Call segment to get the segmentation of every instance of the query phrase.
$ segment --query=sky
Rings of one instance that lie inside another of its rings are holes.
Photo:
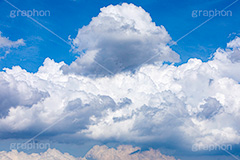
[[[47,158],[60,159],[64,157],[70,159],[107,159],[108,155],[115,159],[121,158],[126,159],[215,159],[240,159],[240,130],[239,126],[240,108],[240,38],[239,1],[210,0],[185,0],[181,1],[173,0],[136,0],[132,1],[102,0],[49,0],[0,0],[0,8],[0,146],[0,158],[16,159],[16,157],[32,159]],[[35,152],[44,154],[32,155],[27,155]],[[62,154],[65,152],[71,155]]]

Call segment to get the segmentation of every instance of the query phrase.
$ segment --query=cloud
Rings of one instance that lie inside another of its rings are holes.
[[[73,139],[89,139],[99,141],[116,141],[120,143],[128,142],[138,144],[144,144],[148,146],[155,144],[159,146],[168,143],[174,147],[179,147],[175,142],[181,142],[187,145],[180,148],[191,148],[191,144],[202,146],[211,144],[214,142],[221,144],[238,144],[240,141],[239,124],[240,88],[240,77],[235,67],[240,65],[238,61],[231,61],[231,54],[237,54],[235,48],[229,48],[224,49],[218,49],[211,60],[204,62],[198,59],[190,59],[188,62],[178,66],[164,64],[151,64],[143,66],[134,73],[128,72],[119,73],[109,77],[90,78],[85,76],[72,74],[64,74],[61,69],[66,63],[57,63],[47,57],[44,63],[39,69],[37,73],[29,73],[19,67],[14,67],[1,72],[1,88],[5,91],[0,94],[1,102],[1,107],[5,109],[4,116],[0,118],[1,134],[3,137],[10,138],[12,133],[16,134],[24,132],[32,135],[36,134],[57,121],[60,121],[47,131],[46,137],[59,141]]]
[[[120,146],[116,149],[112,148],[108,148],[107,146],[97,146],[97,145],[93,147],[85,156],[86,159],[103,160],[124,160],[128,159],[129,160],[162,160],[175,160],[175,158],[161,154],[158,150],[151,149],[148,151],[141,151],[141,148],[135,147],[137,148],[134,148],[131,146],[122,145]]]
[[[162,25],[158,27],[151,20],[150,16],[141,7],[137,7],[131,4],[122,4],[101,9],[101,13],[88,25],[79,30],[78,36],[73,40],[74,50],[78,51],[86,50],[85,54],[68,66],[63,62],[57,63],[47,57],[37,73],[30,73],[17,66],[10,69],[6,69],[0,73],[0,104],[1,110],[0,127],[3,128],[0,132],[2,138],[17,138],[11,136],[24,134],[29,139],[51,125],[55,124],[40,136],[58,141],[79,143],[78,139],[106,142],[130,143],[149,146],[154,144],[159,147],[168,145],[173,148],[177,148],[184,144],[181,148],[190,149],[192,144],[201,146],[209,145],[215,142],[222,144],[240,144],[239,116],[240,96],[240,84],[239,37],[228,43],[226,49],[217,49],[213,57],[206,62],[193,58],[186,63],[180,65],[156,63],[171,57],[170,61],[178,60],[177,54],[172,51],[167,44],[172,40]],[[92,61],[95,60],[112,69],[114,75],[109,76]],[[161,52],[160,58],[155,59],[147,64],[137,67],[143,59]],[[127,55],[131,50],[131,56]],[[91,59],[87,59],[90,55]],[[106,59],[110,57],[114,59]],[[174,142],[182,142],[178,144]]]
[[[16,48],[20,46],[25,45],[24,41],[22,40],[24,39],[19,39],[16,41],[12,41],[8,39],[10,38],[6,37],[2,37],[2,32],[0,32],[0,48],[5,48],[3,47],[12,48]]]
[[[11,107],[16,108],[14,107],[21,106],[32,107],[32,105],[36,103],[42,99],[47,97],[49,93],[40,91],[36,88],[31,87],[30,84],[29,85],[27,81],[18,81],[12,76],[8,74],[4,74],[2,71],[0,74],[0,91],[1,89],[0,96],[0,108],[1,110],[0,117],[6,116],[8,112]],[[19,71],[18,75],[21,76],[26,76],[23,74],[27,74],[27,72],[19,67],[14,67],[13,66],[14,70]],[[9,72],[11,72],[10,69]]]
[[[229,45],[230,44],[236,40],[234,40],[228,43],[229,48],[226,48],[226,50],[221,49],[217,49],[217,50],[214,54],[214,61],[208,63],[216,69],[221,76],[229,77],[238,82],[240,82],[240,76],[238,73],[238,69],[240,66],[240,48],[235,45],[232,49],[230,46],[232,45]],[[237,37],[236,39],[238,39]]]
[[[234,62],[239,62],[240,60],[240,46],[239,48],[240,44],[240,38],[238,37],[236,37],[236,38],[227,44],[227,45],[229,48],[233,48],[234,51],[229,55],[231,61]]]
[[[4,54],[5,55],[1,55],[0,59],[4,59],[6,56],[6,55],[10,53],[10,49],[13,48],[18,48],[20,46],[24,46],[25,44],[23,39],[18,39],[17,41],[13,41],[9,40],[9,38],[8,37],[4,37],[3,38],[2,33],[0,30],[0,49],[1,53],[3,50]]]
[[[148,151],[141,151],[141,148],[136,147],[136,148],[131,147],[133,146],[123,146],[125,145],[120,146],[116,149],[112,148],[108,148],[107,146],[99,146],[95,145],[82,159],[81,157],[77,158],[74,157],[68,154],[69,153],[64,153],[64,154],[59,151],[55,149],[48,149],[46,152],[38,154],[34,153],[34,154],[29,155],[23,152],[18,152],[15,150],[9,152],[5,152],[5,151],[0,152],[0,159],[3,160],[24,160],[28,159],[35,160],[45,159],[52,160],[127,160],[125,159],[132,160],[153,160],[151,159],[158,160],[175,160],[175,158],[161,154],[160,151],[152,149]]]
[[[239,48],[240,46],[240,38],[238,37],[237,37],[226,45],[230,48]]]
[[[200,106],[200,107],[202,110],[203,111],[199,112],[197,116],[201,118],[208,119],[212,118],[213,117],[217,114],[218,114],[221,109],[222,106],[221,105],[215,98],[209,98],[205,100],[207,101],[206,102],[205,104]]]
[[[110,6],[102,8],[98,16],[93,18],[89,25],[82,27],[78,32],[76,38],[72,40],[72,47],[74,52],[78,52],[82,55],[69,66],[66,65],[61,68],[66,73],[73,73],[83,75],[95,75],[101,76],[111,74],[108,72],[117,73],[124,71],[134,70],[147,60],[158,54],[158,56],[146,63],[151,64],[165,61],[174,62],[179,62],[179,55],[170,48],[168,44],[171,43],[171,37],[163,26],[157,26],[152,20],[149,14],[140,7],[130,4],[123,3],[122,5]]]
[[[36,153],[29,155],[23,152],[19,152],[15,150],[14,150],[10,152],[6,152],[4,151],[0,152],[0,159],[5,160],[25,160],[29,159],[34,160],[46,159],[50,160],[77,160],[77,158],[75,158],[72,156],[66,153],[62,154],[62,153],[55,149],[50,149],[45,152],[40,154],[36,154]]]

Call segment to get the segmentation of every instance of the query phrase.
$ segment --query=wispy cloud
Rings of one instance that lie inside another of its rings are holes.
[[[9,54],[11,49],[14,48],[18,48],[20,46],[24,46],[25,44],[23,39],[19,39],[16,41],[12,41],[8,39],[10,38],[2,36],[2,32],[0,30],[0,48],[2,52],[3,50],[4,54],[3,56],[1,53],[0,58],[0,59],[4,59],[5,58],[7,54]]]

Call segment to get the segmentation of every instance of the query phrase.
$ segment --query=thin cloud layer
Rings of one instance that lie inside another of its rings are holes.
[[[77,158],[72,156],[67,153],[62,153],[55,149],[48,149],[46,152],[38,154],[33,154],[29,155],[23,152],[18,152],[14,150],[10,152],[6,152],[4,151],[0,152],[0,159],[3,160],[40,160],[44,159],[51,160],[154,160],[175,160],[175,158],[173,157],[164,155],[160,153],[160,151],[152,149],[148,151],[141,151],[141,148],[136,147],[136,148],[131,147],[133,146],[126,146],[122,145],[117,148],[117,150],[113,148],[109,148],[106,146],[95,146],[82,158]]]
[[[118,72],[133,70],[143,63],[148,60],[146,63],[151,64],[164,61],[175,62],[179,62],[179,55],[172,50],[167,44],[171,42],[171,38],[166,30],[163,26],[157,26],[152,20],[149,14],[140,7],[130,4],[123,3],[122,5],[110,6],[102,8],[98,16],[93,18],[89,25],[85,26],[78,31],[78,35],[72,40],[72,44],[73,51],[81,53],[81,56],[69,66],[62,66],[64,73],[73,73],[83,75],[98,76],[102,76],[110,74],[110,72],[115,73],[120,73]],[[149,60],[151,58],[156,55],[159,55],[153,59]]]

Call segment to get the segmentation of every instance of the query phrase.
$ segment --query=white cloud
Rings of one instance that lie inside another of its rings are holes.
[[[167,44],[171,42],[171,38],[166,30],[163,26],[157,26],[152,20],[149,14],[140,7],[130,4],[123,3],[122,5],[110,6],[102,8],[100,14],[96,17],[93,18],[89,25],[85,26],[79,30],[76,38],[72,40],[73,46],[73,50],[82,54],[80,57],[69,66],[65,66],[62,68],[65,73],[74,73],[84,75],[98,75],[100,76],[110,74],[104,69],[96,63],[98,63],[115,74],[123,71],[136,69],[140,65],[155,55],[159,54],[160,55],[146,63],[151,64],[155,62],[161,62],[166,61],[175,62],[179,61],[179,55],[172,50]]]
[[[239,70],[240,66],[238,37],[229,43],[227,49],[218,49],[214,54],[214,58],[206,62],[194,58],[183,64],[178,66],[156,63],[150,63],[140,67],[134,72],[120,72],[114,64],[109,64],[114,71],[115,75],[95,78],[91,78],[83,75],[96,74],[104,74],[91,60],[83,61],[89,54],[97,60],[108,63],[105,58],[116,54],[117,60],[127,56],[126,48],[117,47],[107,53],[101,51],[120,43],[124,45],[130,44],[129,50],[135,49],[131,44],[141,44],[139,52],[133,52],[134,56],[130,56],[126,64],[124,59],[117,64],[125,63],[122,69],[130,65],[137,66],[140,61],[146,58],[146,52],[153,54],[153,48],[160,46],[160,50],[166,49],[166,56],[170,53],[176,55],[166,46],[171,38],[163,27],[158,27],[152,22],[150,17],[142,8],[132,5],[122,4],[124,5],[110,6],[102,9],[101,13],[87,26],[79,30],[81,36],[77,36],[73,42],[77,50],[88,49],[87,53],[67,68],[64,62],[57,63],[47,58],[37,73],[29,73],[19,67],[14,67],[1,72],[0,85],[1,92],[0,101],[2,116],[0,120],[1,133],[5,138],[12,135],[8,133],[30,132],[36,134],[60,119],[65,118],[48,130],[52,138],[71,139],[86,138],[95,140],[106,141],[129,142],[147,144],[155,143],[159,145],[169,142],[185,140],[186,144],[206,145],[215,142],[223,144],[227,143],[240,144],[240,130],[238,122],[240,121],[240,77]],[[66,69],[76,71],[82,74],[65,74]],[[135,53],[140,55],[136,61],[132,58],[136,57]],[[133,19],[125,11],[132,12]],[[136,41],[143,38],[143,42]],[[110,40],[113,44],[109,47]],[[83,67],[81,63],[87,63]]]
[[[0,51],[4,51],[4,55],[0,55],[0,59],[2,59],[6,57],[6,55],[10,53],[10,49],[13,48],[18,48],[20,46],[24,46],[25,44],[23,39],[18,39],[17,41],[13,41],[9,40],[9,38],[8,37],[4,37],[3,38],[2,33],[0,30],[0,49],[1,49]]]
[[[25,45],[24,40],[23,39],[19,39],[16,41],[12,41],[8,39],[10,38],[6,37],[2,37],[2,32],[0,32],[0,48],[6,47],[9,48],[16,48],[20,46]]]
[[[49,160],[154,160],[175,160],[175,158],[170,156],[167,156],[162,154],[157,150],[151,149],[148,151],[141,151],[141,148],[136,147],[136,148],[131,147],[133,146],[123,146],[125,145],[120,146],[116,149],[112,148],[108,148],[107,146],[99,146],[95,145],[82,159],[81,157],[77,158],[72,156],[67,153],[62,153],[55,149],[48,149],[46,152],[38,154],[34,153],[29,155],[23,152],[18,152],[14,150],[10,152],[6,152],[4,151],[0,152],[0,159],[3,160],[38,160],[42,159]]]
[[[10,74],[4,74],[4,72],[0,72],[0,91],[1,89],[0,96],[0,108],[1,110],[0,117],[5,116],[6,116],[8,111],[10,107],[24,106],[28,107],[32,107],[32,105],[36,103],[43,98],[47,97],[49,93],[40,91],[36,88],[31,87],[28,81],[18,81],[14,78],[18,76],[19,76],[23,78],[28,74],[25,70],[23,70],[19,67],[13,67],[13,69],[17,72],[14,77]],[[11,72],[10,69],[9,72]]]
[[[240,46],[240,38],[238,37],[237,37],[226,45],[229,47],[232,48],[239,48]]]
[[[236,38],[227,44],[227,47],[234,49],[233,50],[229,56],[229,59],[233,62],[239,62],[240,60],[240,38],[238,37],[236,37]],[[238,67],[240,66],[235,66]]]
[[[31,129],[36,134],[56,121],[65,116],[67,117],[46,132],[50,133],[54,133],[59,137],[63,138],[67,136],[74,138],[83,137],[98,140],[116,140],[119,142],[129,141],[135,143],[156,143],[160,144],[169,141],[180,141],[184,138],[185,142],[189,144],[204,145],[210,144],[214,141],[223,144],[227,143],[236,144],[240,142],[239,124],[240,88],[240,78],[235,67],[240,65],[240,62],[232,62],[229,55],[234,54],[235,50],[228,48],[226,50],[220,49],[217,50],[213,59],[203,63],[200,59],[191,59],[186,63],[179,66],[157,64],[159,65],[146,65],[142,67],[134,73],[126,72],[120,73],[110,77],[104,77],[92,79],[84,76],[72,74],[65,75],[61,69],[64,63],[57,63],[47,58],[44,63],[37,73],[29,73],[19,67],[14,67],[1,72],[3,93],[1,99],[4,99],[6,108],[10,112],[0,119],[0,126],[5,130],[1,130],[2,134],[8,135],[8,132],[15,133]]]

